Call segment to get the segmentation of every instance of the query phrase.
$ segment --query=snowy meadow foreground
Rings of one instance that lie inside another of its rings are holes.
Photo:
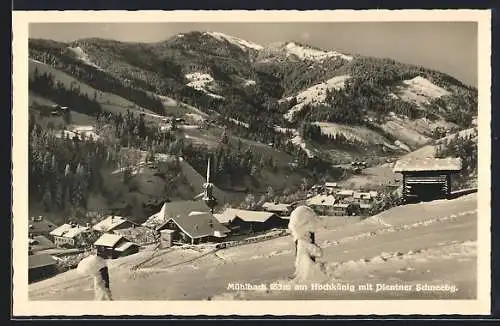
[[[354,217],[323,217],[321,227],[316,234],[316,241],[323,250],[324,256],[320,259],[325,262],[329,280],[326,284],[307,284],[298,286],[290,281],[294,271],[294,257],[293,244],[290,236],[283,237],[257,243],[215,251],[178,248],[161,249],[156,251],[149,247],[134,255],[110,261],[111,290],[114,300],[253,300],[305,299],[470,299],[476,298],[477,230],[477,194],[470,194],[455,199],[400,206],[364,220]],[[91,279],[83,277],[72,270],[29,286],[29,300],[93,300],[93,285]]]

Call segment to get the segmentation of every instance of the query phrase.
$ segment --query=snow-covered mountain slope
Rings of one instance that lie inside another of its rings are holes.
[[[225,97],[216,94],[211,91],[214,87],[214,78],[210,75],[205,73],[196,72],[187,74],[184,77],[190,81],[187,85],[188,86],[205,93],[212,97],[222,99]]]
[[[321,62],[329,58],[335,58],[337,57],[347,61],[352,61],[353,57],[334,51],[326,51],[304,46],[293,42],[288,42],[285,47],[288,56],[292,55],[297,57],[302,60],[306,60],[310,61]]]
[[[228,35],[223,33],[217,32],[205,32],[204,35],[209,35],[221,41],[226,41],[237,46],[244,51],[246,51],[249,49],[257,50],[258,51],[263,49],[264,47],[258,44],[248,41],[244,40],[240,38]]]
[[[398,87],[399,93],[397,96],[402,100],[415,103],[419,105],[426,103],[433,99],[448,95],[451,93],[445,89],[434,84],[427,79],[421,76],[418,76],[412,79],[403,81],[403,86]]]
[[[382,145],[388,148],[395,149],[399,148],[409,152],[409,150],[404,143],[398,141],[397,144],[391,144],[390,140],[376,132],[366,127],[362,126],[351,126],[343,124],[326,122],[314,122],[314,124],[320,127],[323,134],[333,136],[341,135],[350,140],[354,140],[361,143],[365,144],[366,146],[373,145]]]
[[[315,85],[297,94],[297,95],[286,98],[285,100],[290,101],[295,97],[298,103],[290,109],[284,116],[288,121],[292,121],[294,116],[297,112],[301,111],[304,106],[310,104],[323,104],[326,98],[327,90],[339,89],[343,88],[346,80],[351,77],[348,75],[341,75],[329,79],[324,82]]]
[[[75,57],[76,58],[82,62],[88,65],[98,69],[100,70],[104,70],[103,69],[91,61],[87,53],[79,46],[75,47],[69,47],[67,48]]]

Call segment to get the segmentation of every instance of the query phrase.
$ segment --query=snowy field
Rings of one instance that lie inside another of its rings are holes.
[[[174,248],[154,251],[150,248],[131,256],[118,259],[110,263],[111,287],[115,300],[150,300],[285,299],[447,299],[473,299],[476,292],[476,258],[477,198],[475,193],[452,200],[444,200],[397,207],[362,221],[358,218],[324,217],[316,236],[317,242],[324,250],[323,257],[331,284],[341,284],[336,291],[239,291],[227,289],[229,283],[269,284],[278,282],[283,285],[289,284],[294,268],[292,240],[289,236],[214,252]],[[92,280],[79,275],[74,271],[69,271],[52,278],[29,285],[29,296],[31,300],[92,300]],[[388,290],[378,291],[358,290],[358,284],[369,284],[404,285],[448,285],[448,291],[414,291]],[[139,263],[144,263],[134,270]]]

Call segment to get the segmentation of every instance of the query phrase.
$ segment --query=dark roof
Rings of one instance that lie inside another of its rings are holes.
[[[57,261],[51,256],[47,254],[36,254],[34,255],[30,255],[29,258],[29,269],[39,268],[40,267],[44,267],[57,264]]]
[[[55,248],[55,245],[46,237],[42,235],[38,235],[33,237],[34,242],[31,245],[30,243],[31,248],[35,251],[39,251],[42,250]]]
[[[435,171],[460,171],[462,168],[462,163],[460,158],[412,158],[408,159],[402,160],[397,161],[394,167],[393,172],[412,172]]]
[[[180,215],[176,216],[169,219],[164,223],[157,228],[161,229],[168,221],[173,220],[176,225],[185,233],[189,236],[194,239],[203,237],[208,236],[214,236],[216,232],[223,234],[230,232],[230,230],[224,226],[210,213],[200,213],[202,214]]]

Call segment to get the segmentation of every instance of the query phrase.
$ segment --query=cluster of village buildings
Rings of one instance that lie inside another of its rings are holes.
[[[112,259],[137,253],[142,245],[160,242],[165,247],[181,244],[195,244],[226,241],[234,237],[242,237],[276,229],[286,229],[290,213],[299,203],[290,204],[271,202],[264,203],[260,210],[250,210],[227,208],[217,213],[212,214],[204,202],[191,200],[164,203],[160,210],[151,216],[143,224],[137,224],[126,218],[119,216],[109,215],[94,225],[80,225],[74,222],[70,222],[57,226],[42,217],[34,217],[30,219],[29,232],[29,258],[30,274],[35,279],[41,269],[45,275],[48,269],[55,269],[58,261],[52,257],[75,254],[92,248],[104,256]],[[377,194],[373,192],[367,193],[339,189],[335,183],[328,183],[324,185],[312,187],[308,197],[303,203],[311,207],[320,215],[349,215],[362,211],[349,211],[350,207],[369,208]]]
[[[164,247],[182,244],[198,244],[208,242],[223,242],[239,237],[250,236],[275,229],[286,229],[290,214],[297,205],[308,205],[319,215],[332,216],[369,215],[380,195],[375,191],[364,192],[342,189],[335,183],[328,183],[312,186],[304,200],[292,203],[265,202],[259,210],[250,210],[226,208],[217,213],[212,213],[207,205],[202,201],[187,201],[165,202],[159,211],[151,216],[143,224],[137,224],[126,218],[112,215],[106,217],[94,225],[82,225],[72,222],[57,226],[42,217],[31,218],[29,226],[29,274],[31,279],[56,271],[57,261],[52,257],[82,251],[89,248],[93,248],[102,255],[112,259],[136,253],[146,244],[159,243]],[[451,191],[451,175],[461,170],[461,160],[456,158],[426,159],[397,162],[393,171],[403,174],[403,199],[408,200],[417,197],[431,200],[450,197]]]

